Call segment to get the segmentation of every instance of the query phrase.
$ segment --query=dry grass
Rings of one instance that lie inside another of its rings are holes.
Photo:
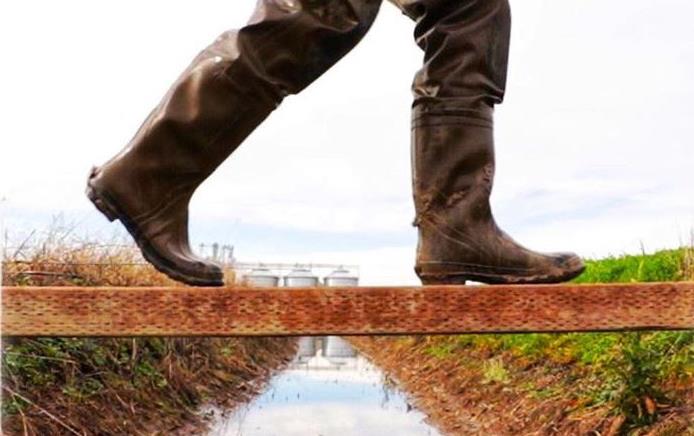
[[[115,239],[108,243],[97,243],[63,235],[58,231],[52,231],[40,236],[39,242],[29,238],[4,253],[2,283],[9,285],[31,285],[35,286],[48,285],[58,286],[63,285],[103,286],[154,286],[181,285],[155,270],[151,265],[144,261],[137,248],[123,240]],[[233,285],[235,281],[235,273],[231,268],[225,268],[225,280],[227,285]]]
[[[684,250],[684,256],[682,270],[683,268],[683,274],[684,280],[694,281],[694,241],[692,244]]]
[[[66,338],[40,339],[24,338],[3,343],[2,370],[3,397],[2,408],[3,434],[44,435],[78,434],[83,435],[189,434],[199,431],[205,421],[195,413],[205,401],[233,407],[250,399],[270,376],[293,356],[296,344],[292,339],[270,338],[236,339],[206,338],[189,339],[161,338],[122,339]],[[3,285],[84,285],[137,286],[170,285],[174,283],[143,262],[135,249],[119,242],[103,245],[68,238],[61,232],[51,232],[38,243],[22,244],[5,254],[3,261]],[[228,280],[233,280],[233,274],[227,274]]]
[[[427,415],[428,421],[446,435],[472,436],[559,435],[565,436],[582,435],[679,436],[694,435],[694,408],[694,391],[691,386],[681,385],[678,390],[679,403],[653,404],[659,409],[660,419],[652,425],[629,430],[624,416],[617,414],[611,404],[592,401],[587,394],[603,385],[604,381],[591,372],[590,368],[581,368],[574,365],[537,361],[532,362],[509,351],[499,352],[466,346],[446,353],[432,353],[432,347],[439,349],[444,337],[352,337],[349,341],[376,364],[404,390],[409,393],[413,405]]]

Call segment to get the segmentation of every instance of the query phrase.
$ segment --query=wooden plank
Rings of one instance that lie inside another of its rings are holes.
[[[511,332],[545,332],[694,329],[694,282],[673,283],[570,285],[381,287],[326,288],[108,288],[73,287],[7,287],[2,289],[2,336],[230,336],[297,335],[432,334]]]

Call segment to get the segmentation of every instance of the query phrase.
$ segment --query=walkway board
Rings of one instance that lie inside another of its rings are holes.
[[[694,329],[694,282],[670,283],[585,285],[463,286],[316,288],[176,288],[6,287],[2,289],[2,336],[207,336],[429,334],[519,332],[545,332]]]

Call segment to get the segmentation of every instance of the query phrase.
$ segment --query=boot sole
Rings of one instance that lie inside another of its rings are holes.
[[[418,274],[423,285],[465,285],[467,280],[489,284],[513,284],[517,285],[530,284],[548,284],[565,282],[577,277],[585,271],[585,265],[581,265],[575,268],[567,270],[565,273],[558,275],[554,274],[521,276],[512,274],[499,274],[487,273],[476,271],[458,271],[454,273],[428,274]]]
[[[136,224],[123,212],[109,194],[104,191],[99,189],[92,184],[92,178],[95,174],[93,169],[89,177],[86,190],[86,195],[98,210],[111,222],[119,220],[133,238],[140,250],[144,258],[158,270],[174,280],[179,281],[192,286],[203,286],[218,287],[224,285],[223,274],[218,277],[204,277],[189,275],[181,272],[174,267],[153,248],[147,239],[143,237]]]

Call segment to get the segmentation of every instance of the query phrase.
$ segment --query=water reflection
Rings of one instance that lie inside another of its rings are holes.
[[[272,436],[276,435],[327,436],[380,436],[387,433],[410,436],[439,435],[435,430],[423,422],[424,415],[410,407],[401,392],[384,386],[382,373],[354,350],[351,345],[339,337],[330,336],[314,338],[300,338],[298,354],[287,370],[281,373],[274,378],[265,392],[248,405],[227,416],[215,411],[211,436]]]

